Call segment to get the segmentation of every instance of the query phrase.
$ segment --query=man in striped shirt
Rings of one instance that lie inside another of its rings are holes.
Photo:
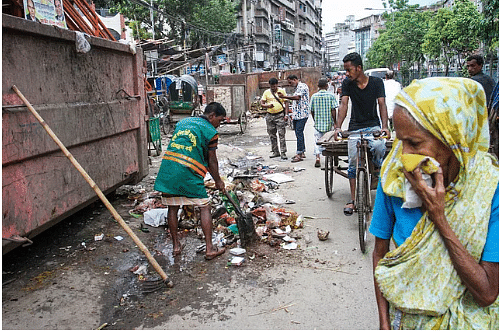
[[[316,143],[326,132],[331,131],[336,119],[336,109],[338,106],[337,100],[333,94],[327,91],[328,85],[327,79],[321,78],[318,82],[319,91],[317,93],[313,94],[310,100],[310,109],[314,122],[314,135]],[[316,155],[315,167],[321,167],[320,157],[324,147],[315,144],[315,157]]]

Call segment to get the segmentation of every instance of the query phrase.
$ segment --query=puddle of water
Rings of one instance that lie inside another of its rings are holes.
[[[190,263],[196,260],[197,253],[196,252],[197,247],[205,243],[196,238],[192,237],[188,235],[179,238],[181,242],[184,246],[180,255],[176,256],[173,255],[173,244],[171,238],[164,233],[156,237],[154,249],[162,254],[164,258],[163,262],[166,264],[165,269],[172,268],[178,269],[179,271],[183,271],[187,266]],[[160,266],[162,264],[159,262]],[[201,255],[202,253],[198,254]]]

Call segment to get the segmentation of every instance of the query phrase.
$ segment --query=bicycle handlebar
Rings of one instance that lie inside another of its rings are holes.
[[[383,136],[382,135],[382,131],[378,130],[374,130],[370,131],[357,132],[347,131],[342,131],[339,133],[343,139],[345,139],[349,137],[351,135],[372,135],[376,138],[385,137]]]

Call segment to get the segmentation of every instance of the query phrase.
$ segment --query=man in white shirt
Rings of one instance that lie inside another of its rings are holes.
[[[395,105],[394,100],[395,97],[399,92],[402,88],[400,83],[394,80],[394,71],[391,70],[386,73],[384,83],[386,98],[385,98],[387,109],[388,116],[389,120],[389,126],[392,130],[393,126],[392,125],[392,118]]]
[[[329,93],[334,94],[336,93],[336,88],[335,84],[330,76],[327,77],[328,83],[327,92],[331,92]]]

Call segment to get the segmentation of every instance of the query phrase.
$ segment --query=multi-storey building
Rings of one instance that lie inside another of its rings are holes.
[[[355,35],[355,44],[356,50],[361,56],[364,62],[366,59],[366,55],[369,49],[374,42],[379,36],[379,30],[383,27],[384,23],[380,14],[374,14],[356,21],[356,28],[354,29]]]
[[[343,66],[342,58],[351,51],[354,44],[354,40],[355,34],[353,30],[354,28],[354,15],[349,15],[343,23],[336,23],[333,31],[326,34],[325,37],[325,54],[328,70],[329,71],[333,71],[342,70]]]
[[[454,5],[455,1],[456,0],[441,0],[443,1],[436,3],[439,5],[450,8]],[[482,1],[480,0],[469,0],[474,3],[476,7],[479,12],[482,12]]]
[[[239,60],[239,67],[248,72],[254,70],[316,66],[321,65],[322,24],[321,13],[321,0],[243,0],[238,15],[238,22],[236,30],[237,35],[242,42],[233,57]]]

